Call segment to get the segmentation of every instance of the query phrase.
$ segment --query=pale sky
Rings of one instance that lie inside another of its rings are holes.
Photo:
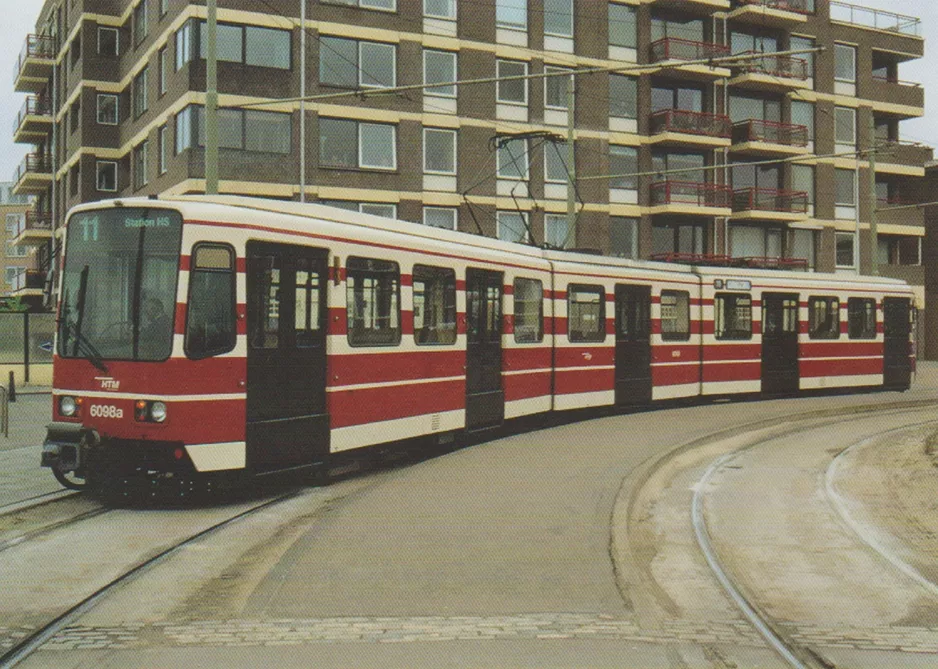
[[[17,145],[12,142],[13,123],[26,95],[12,92],[13,68],[27,34],[33,31],[36,20],[44,0],[0,0],[0,6],[7,6],[8,10],[0,27],[0,92],[0,113],[0,181],[11,180],[15,169],[27,151],[29,145]],[[938,146],[938,56],[938,18],[938,0],[852,0],[851,4],[890,11],[896,11],[922,19],[923,34],[926,40],[926,57],[900,66],[900,79],[920,83],[926,88],[926,113],[923,118],[904,121],[899,125],[902,138]]]

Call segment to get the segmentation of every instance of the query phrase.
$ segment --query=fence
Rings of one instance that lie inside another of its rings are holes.
[[[52,382],[52,345],[55,328],[55,313],[25,313],[0,313],[0,383],[5,383],[12,371],[17,384],[26,384],[44,386],[50,386]]]

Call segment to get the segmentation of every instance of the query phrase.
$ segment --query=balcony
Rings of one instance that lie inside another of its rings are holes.
[[[708,183],[675,181],[664,181],[652,184],[651,193],[650,214],[678,214],[712,216],[728,216],[731,212],[732,189],[728,186]]]
[[[808,217],[808,196],[806,192],[765,188],[748,187],[732,190],[732,220],[748,220],[795,221],[802,220]]]
[[[51,104],[44,98],[28,96],[14,121],[13,136],[15,143],[36,143],[52,132],[53,121]]]
[[[44,192],[52,183],[52,156],[48,154],[27,154],[18,167],[14,175],[14,185],[12,190],[14,194],[38,195]]]
[[[652,43],[650,49],[650,59],[652,63],[691,61],[724,57],[731,55],[729,47],[718,44],[669,37],[658,40]],[[693,78],[707,80],[712,79],[725,78],[730,75],[730,71],[725,67],[697,64],[699,65],[681,65],[669,68],[669,71],[686,74]]]
[[[698,11],[704,13],[709,13],[715,10],[728,10],[730,7],[730,0],[650,0],[655,7],[664,7],[684,10],[687,11]]]
[[[14,73],[14,90],[18,92],[37,93],[42,91],[52,74],[55,62],[55,54],[56,46],[54,38],[35,35],[29,35],[15,64]]]
[[[888,113],[907,118],[924,116],[925,96],[923,87],[917,83],[901,81],[897,79],[885,78],[873,76],[871,80],[868,97],[874,102],[874,111],[878,113]]]
[[[18,227],[12,235],[12,240],[14,244],[21,246],[40,246],[44,244],[53,237],[52,224],[52,217],[50,213],[42,213],[31,211],[25,213],[25,219]]]
[[[731,127],[728,116],[677,109],[666,109],[653,113],[650,118],[650,144],[688,144],[711,147],[724,147],[730,144],[729,140]]]
[[[857,6],[835,0],[830,1],[830,15],[831,21],[849,24],[855,26],[894,33],[911,37],[921,38],[922,34],[920,19],[887,11]]]
[[[10,283],[11,289],[11,294],[18,296],[42,296],[47,277],[47,272],[38,270],[24,270],[15,275]]]
[[[733,78],[729,81],[730,85],[753,90],[783,93],[793,90],[811,88],[807,60],[798,57],[770,55],[760,56],[753,51],[743,53],[758,56],[749,60],[744,60],[732,65],[735,72]]]
[[[881,141],[877,144],[876,161],[876,173],[894,174],[898,175],[924,177],[924,164],[932,158],[932,148],[921,144],[896,140],[892,141]]]
[[[732,127],[732,142],[731,151],[737,153],[745,153],[763,155],[795,155],[806,154],[810,152],[807,126],[768,121],[759,119],[750,119],[735,123]]]
[[[786,29],[790,29],[807,22],[807,17],[810,13],[808,0],[735,0],[734,4],[736,8],[728,14],[728,18],[733,21],[757,24],[761,26]]]

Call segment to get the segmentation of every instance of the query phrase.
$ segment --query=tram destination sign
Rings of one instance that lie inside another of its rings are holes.
[[[721,279],[715,279],[713,283],[714,288],[735,291],[750,291],[752,286],[750,280],[730,279],[725,280]]]

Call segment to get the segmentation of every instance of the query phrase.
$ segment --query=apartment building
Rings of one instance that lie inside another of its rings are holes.
[[[12,183],[0,181],[0,220],[4,224],[0,231],[0,247],[3,251],[0,273],[0,296],[21,296],[27,303],[41,301],[41,283],[36,287],[38,275],[34,248],[17,243],[19,235],[29,222],[34,222],[32,199],[25,195],[17,195],[12,192]]]
[[[712,256],[761,259],[761,264],[821,271],[879,273],[912,278],[921,290],[922,216],[904,209],[879,214],[876,247],[869,229],[873,206],[897,202],[910,180],[922,179],[928,148],[902,141],[901,122],[924,113],[923,88],[900,80],[901,63],[924,56],[919,19],[826,0],[306,0],[305,37],[300,26],[301,0],[218,0],[220,192],[312,201],[513,240],[595,249],[615,256],[645,258]],[[15,175],[14,190],[37,196],[36,230],[28,224],[17,243],[37,244],[44,268],[54,253],[53,234],[71,205],[111,197],[204,192],[205,184],[206,5],[182,0],[47,0],[17,64],[14,89],[27,94],[13,137],[35,147]],[[567,218],[568,173],[575,172],[575,219]],[[567,139],[571,98],[575,133],[572,166]],[[869,149],[875,149],[875,177],[871,177]],[[813,51],[782,56],[774,52],[817,48]],[[304,70],[307,102],[299,103]]]

